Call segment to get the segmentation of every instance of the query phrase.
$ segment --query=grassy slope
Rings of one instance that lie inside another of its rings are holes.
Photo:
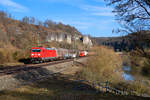
[[[97,93],[96,90],[87,84],[71,81],[74,79],[73,76],[76,72],[76,71],[80,69],[79,67],[75,66],[74,67],[68,70],[64,73],[61,73],[54,76],[53,77],[43,81],[40,81],[35,84],[30,85],[21,87],[14,90],[9,90],[1,91],[0,94],[0,100],[149,100],[150,98],[135,97],[121,96],[117,96],[109,94],[101,93]]]

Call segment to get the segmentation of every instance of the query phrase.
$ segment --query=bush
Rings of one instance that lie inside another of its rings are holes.
[[[101,46],[102,47],[94,47],[91,51],[95,52],[96,55],[89,58],[88,61],[87,65],[83,70],[81,73],[81,77],[87,80],[92,81],[98,82],[100,81],[104,81],[117,82],[119,79],[119,82],[122,78],[122,61],[119,55],[118,55],[111,49],[109,49],[105,47]]]
[[[14,48],[10,46],[9,47],[1,48],[0,51],[0,64],[13,63],[19,62],[20,59],[25,58],[23,59],[28,58],[29,52],[28,51],[30,50],[21,50]]]
[[[143,82],[137,81],[134,82],[127,87],[129,88],[134,91],[135,91],[137,95],[139,94],[143,94],[148,93],[149,90],[147,88],[144,84],[141,83]]]
[[[22,58],[23,53],[20,51],[16,51],[11,55],[13,56],[13,60],[17,61]]]
[[[137,51],[133,51],[129,54],[131,55],[131,59],[129,60],[131,60],[132,74],[142,75],[148,77],[150,76],[150,59],[147,57],[143,56],[137,53],[140,53]],[[149,53],[150,54],[149,52],[145,52],[148,54]]]
[[[1,49],[0,52],[0,64],[3,64],[5,59],[4,58],[4,53]]]
[[[150,94],[149,88],[146,87],[150,84],[150,82],[149,81],[145,81],[145,82],[138,80],[134,80],[136,81],[124,82],[119,82],[117,85],[116,83],[114,87],[117,88],[121,89],[128,92],[129,93],[131,93],[135,95]]]
[[[125,66],[131,66],[130,55],[129,54],[124,52],[124,55],[122,57],[124,67]]]
[[[14,61],[12,55],[12,54],[14,50],[15,49],[9,48],[10,49],[6,48],[2,48],[4,49],[0,49],[0,54],[1,58],[0,56],[1,63],[0,64],[8,63],[9,62],[13,62]]]

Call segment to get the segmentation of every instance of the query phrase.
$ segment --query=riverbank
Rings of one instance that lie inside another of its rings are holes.
[[[141,69],[139,68],[142,68],[142,66],[137,65],[140,67],[138,68],[136,65],[135,67],[135,62],[137,62],[137,61],[136,59],[133,63],[133,57],[135,60],[135,57],[130,55],[128,54],[130,53],[126,53],[122,56],[123,62],[123,68],[122,68],[124,72],[122,76],[124,77],[125,83],[127,83],[125,87],[126,87],[132,90],[138,92],[136,93],[143,94],[149,96],[150,94],[150,90],[149,92],[150,88],[149,89],[150,85],[150,81],[149,78],[148,78],[144,76],[143,75],[140,71]],[[141,61],[138,60],[138,61],[143,63],[143,60]],[[138,58],[141,59],[143,58]]]

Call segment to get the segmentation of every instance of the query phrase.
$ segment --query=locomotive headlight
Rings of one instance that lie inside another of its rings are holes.
[[[32,56],[34,55],[33,53]]]
[[[39,54],[38,54],[39,56],[41,55]]]

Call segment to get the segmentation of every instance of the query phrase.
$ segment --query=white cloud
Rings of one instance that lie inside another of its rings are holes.
[[[62,3],[75,6],[79,6],[81,4],[85,2],[85,0],[45,0],[52,3]]]
[[[98,12],[96,13],[92,13],[92,15],[101,16],[114,16],[114,14],[110,12]]]
[[[106,3],[105,2],[104,0],[94,0],[94,1],[102,3]]]
[[[91,22],[83,21],[76,20],[72,21],[74,20],[68,20],[58,19],[54,21],[59,22],[63,22],[64,24],[68,24],[73,26],[80,30],[84,30],[87,29],[92,26],[92,23]]]
[[[12,1],[13,0],[0,0],[0,5],[6,6],[9,10],[17,12],[24,12],[28,11],[28,8],[25,7],[17,3]]]
[[[106,6],[104,1],[102,0],[91,0],[89,1],[95,2],[96,5],[93,5],[89,2],[85,0],[46,0],[53,3],[64,3],[69,5],[73,5],[75,7],[79,8],[80,10],[79,14],[75,15],[74,13],[73,15],[67,14],[67,18],[65,15],[65,18],[61,17],[62,18],[56,18],[55,16],[54,20],[57,22],[62,22],[66,24],[68,24],[74,26],[80,31],[84,33],[87,33],[87,31],[94,35],[94,33],[101,33],[105,35],[106,34],[111,34],[112,29],[117,26],[116,22],[114,20],[114,14],[112,12],[113,8],[108,7]],[[97,16],[99,16],[102,18],[97,18]],[[81,15],[80,12],[83,12]],[[68,17],[69,16],[71,17]]]
[[[95,11],[100,10],[107,11],[111,11],[112,9],[112,8],[105,6],[104,7],[98,6],[89,5],[85,5],[81,7],[82,9]]]
[[[80,7],[80,8],[89,12],[93,15],[98,16],[114,16],[114,14],[112,12],[112,8],[105,6],[101,7],[99,6],[85,5],[83,6]]]
[[[74,1],[72,2],[79,1],[85,1],[83,0],[48,0],[46,1],[55,2],[71,2]]]
[[[45,0],[47,1],[57,3],[63,3],[75,6],[86,11],[91,12],[89,14],[97,16],[114,16],[112,12],[113,9],[109,7],[105,6],[105,2],[104,0],[93,0],[94,2],[98,2],[104,5],[104,6],[94,6],[89,4],[88,6],[86,0]]]
[[[84,22],[78,21],[73,21],[68,23],[70,23],[70,24],[74,26],[78,29],[83,30],[83,29],[87,29],[92,26],[92,23],[83,21]]]

